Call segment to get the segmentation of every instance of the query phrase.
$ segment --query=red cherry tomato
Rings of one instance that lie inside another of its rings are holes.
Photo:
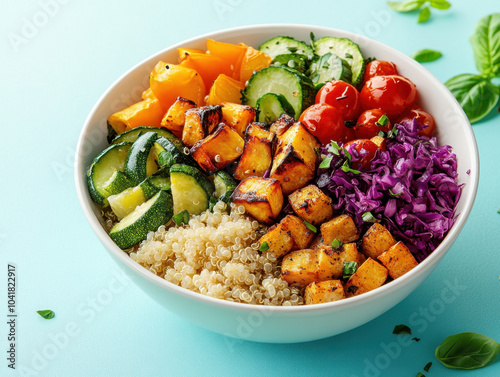
[[[416,102],[418,95],[416,87],[410,80],[404,77],[395,75],[387,76],[376,76],[367,81],[363,87],[360,94],[361,103],[361,107],[363,111],[376,108],[382,109],[388,116],[391,120],[395,120],[402,112],[411,106]]]
[[[368,139],[378,135],[380,131],[387,132],[391,130],[392,126],[390,121],[388,118],[386,119],[387,125],[383,126],[380,122],[384,123],[384,114],[387,118],[387,116],[383,110],[377,109],[371,109],[363,112],[359,117],[354,128],[354,131],[356,135],[356,138],[363,139]]]
[[[344,133],[342,141],[344,143],[346,143],[355,139],[356,139],[356,135],[354,129],[352,128],[344,127]]]
[[[345,82],[338,80],[340,81],[332,81],[325,84],[318,92],[316,96],[316,103],[326,103],[338,109],[342,113],[344,120],[349,121],[355,120],[359,113],[360,103],[358,90],[353,86]]]
[[[350,150],[350,148],[353,148],[360,153],[366,154],[358,161],[352,161],[352,168],[356,169],[363,168],[369,168],[371,160],[375,157],[376,151],[380,148],[374,142],[368,139],[356,139],[345,144],[344,147],[345,149]]]
[[[397,123],[400,123],[404,121],[411,121],[415,118],[418,123],[423,124],[425,128],[419,132],[419,135],[430,137],[433,135],[435,128],[435,121],[432,115],[419,107],[415,105],[408,109],[398,118]]]
[[[310,133],[317,137],[323,145],[332,141],[342,141],[344,134],[344,120],[340,111],[336,108],[327,104],[321,103],[323,104],[316,104],[309,107],[301,114],[299,121],[303,123]]]
[[[364,76],[364,80],[365,82],[372,78],[376,76],[393,75],[398,75],[397,68],[395,64],[391,62],[378,60],[374,60],[366,65],[366,68]]]

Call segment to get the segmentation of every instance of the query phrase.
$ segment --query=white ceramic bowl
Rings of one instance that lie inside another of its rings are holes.
[[[83,211],[92,228],[113,259],[140,288],[168,310],[204,328],[229,336],[254,341],[284,343],[308,341],[327,337],[347,331],[370,321],[393,307],[406,297],[428,277],[450,248],[465,224],[474,202],[479,178],[479,160],[477,146],[470,123],[455,99],[442,83],[420,64],[392,48],[371,39],[344,31],[308,25],[260,25],[236,28],[212,33],[188,40],[168,48],[148,58],[131,69],[121,77],[103,94],[90,113],[81,132],[76,152],[75,167],[76,188]],[[437,136],[440,143],[452,145],[458,159],[459,182],[465,184],[457,210],[459,214],[456,222],[444,240],[432,254],[406,275],[375,290],[353,298],[331,303],[298,307],[266,307],[236,303],[212,298],[178,287],[155,275],[136,263],[115,245],[103,228],[99,208],[92,202],[86,186],[85,173],[93,158],[106,147],[106,120],[109,115],[139,100],[142,91],[148,87],[149,74],[158,60],[177,62],[177,47],[205,48],[206,38],[233,43],[243,42],[256,48],[269,38],[279,35],[288,35],[308,42],[311,30],[317,38],[324,36],[347,37],[359,44],[365,57],[374,57],[395,62],[401,75],[408,77],[417,85],[420,97],[419,104],[435,117],[437,125]]]

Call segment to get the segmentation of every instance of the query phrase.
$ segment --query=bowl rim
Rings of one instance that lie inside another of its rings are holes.
[[[79,136],[76,149],[74,165],[74,177],[77,194],[81,207],[88,222],[101,242],[112,255],[122,262],[129,269],[152,283],[165,289],[171,290],[180,295],[208,304],[235,310],[257,310],[261,312],[278,312],[293,315],[312,311],[319,312],[343,309],[347,306],[357,306],[377,299],[410,284],[428,269],[432,270],[448,251],[462,230],[471,211],[476,197],[479,180],[479,154],[477,144],[472,127],[462,108],[443,83],[436,78],[429,70],[406,55],[392,47],[366,36],[344,30],[315,25],[301,24],[277,23],[242,26],[219,30],[196,36],[167,47],[147,57],[129,69],[114,81],[99,98],[92,108],[86,119]],[[103,100],[107,97],[109,93],[133,72],[150,61],[180,47],[184,47],[208,38],[218,38],[231,37],[232,33],[244,32],[248,34],[265,31],[270,34],[279,30],[284,31],[291,29],[343,37],[378,46],[402,58],[411,70],[416,69],[430,82],[453,98],[455,109],[467,126],[464,131],[471,140],[469,153],[471,157],[467,183],[470,187],[465,198],[462,191],[461,201],[465,201],[463,210],[457,217],[456,221],[446,236],[436,249],[413,269],[404,275],[369,292],[343,300],[312,305],[288,306],[270,306],[233,302],[204,295],[174,284],[154,274],[136,262],[125,252],[114,243],[96,218],[91,208],[92,203],[88,194],[86,185],[83,147],[93,119]]]

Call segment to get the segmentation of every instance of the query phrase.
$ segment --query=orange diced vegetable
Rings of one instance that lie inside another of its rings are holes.
[[[271,64],[273,59],[268,55],[251,47],[247,46],[247,49],[241,63],[239,80],[244,84],[250,78],[254,71],[258,71],[263,68],[267,67]]]
[[[113,114],[108,118],[108,122],[118,134],[122,133],[130,129],[141,126],[159,127],[164,113],[162,107],[157,99],[147,99],[136,103],[120,111]]]
[[[205,85],[206,90],[209,91],[213,83],[221,73],[231,76],[232,73],[229,67],[224,63],[223,59],[215,55],[203,53],[192,53],[183,60],[180,64],[181,66],[193,69],[197,71],[201,76]]]
[[[156,98],[153,93],[151,89],[152,88],[147,88],[149,89],[144,90],[141,96],[141,97],[143,100],[150,99],[156,99]]]
[[[241,104],[241,92],[245,87],[244,85],[228,76],[224,74],[220,74],[214,82],[210,90],[206,104],[209,105],[221,105],[225,102],[229,102],[239,104]]]
[[[184,48],[179,48],[177,49],[179,56],[179,61],[182,62],[185,58],[194,53],[199,53],[204,54],[205,52],[205,51],[200,49]]]
[[[244,56],[247,50],[247,47],[223,42],[216,41],[211,39],[207,39],[207,51],[209,51],[209,54],[219,57],[223,60],[225,67],[230,69],[231,73],[228,75],[234,79],[239,80],[240,74],[240,66]]]

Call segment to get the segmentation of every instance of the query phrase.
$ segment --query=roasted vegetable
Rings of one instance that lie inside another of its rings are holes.
[[[239,46],[248,47],[242,59],[240,69],[240,76],[239,80],[243,83],[246,83],[250,78],[254,72],[258,71],[263,68],[268,67],[272,61],[272,57],[263,52],[257,50],[249,46],[240,43]]]
[[[239,180],[254,176],[257,177],[262,177],[272,164],[272,150],[275,134],[267,130],[255,123],[254,123],[247,127],[245,138],[245,143],[242,155],[234,171],[234,177]]]
[[[418,263],[407,247],[400,241],[395,244],[382,254],[377,257],[388,270],[391,277],[395,279],[403,275],[418,265]]]
[[[204,83],[207,92],[209,92],[215,80],[222,74],[232,76],[232,72],[229,66],[226,65],[222,58],[208,53],[191,53],[181,61],[180,66],[192,69],[199,73]]]
[[[281,267],[281,276],[288,284],[302,287],[320,279],[318,274],[319,268],[318,253],[311,249],[303,249],[290,252],[283,259]]]
[[[119,134],[136,127],[143,126],[160,127],[161,119],[163,115],[163,111],[159,101],[154,98],[152,99],[147,99],[136,103],[126,108],[111,115],[107,120],[109,125]]]
[[[388,273],[388,269],[371,258],[368,258],[356,271],[349,279],[344,288],[348,297],[362,294],[377,288],[384,284],[387,279]]]
[[[244,145],[244,140],[230,127],[221,122],[214,131],[213,133],[203,139],[196,142],[190,150],[192,156],[203,170],[208,173],[211,174],[225,167],[238,158],[242,153]]]
[[[273,226],[263,235],[259,241],[260,249],[272,254],[277,258],[279,258],[285,255],[291,251],[294,243],[292,238],[291,233],[284,225],[280,223]]]
[[[329,245],[323,245],[315,249],[318,255],[318,277],[320,281],[339,278],[343,277],[344,262],[356,262],[359,266],[364,259],[362,255],[358,251],[355,243],[348,243],[339,248],[335,248]]]
[[[288,199],[295,213],[304,220],[314,225],[319,225],[326,221],[330,220],[333,215],[333,209],[331,205],[332,199],[327,196],[316,186],[311,184],[295,191],[290,194]]]
[[[205,52],[205,51],[200,49],[184,48],[177,48],[177,49],[179,56],[179,61],[181,62],[190,55],[195,53],[199,53],[204,54]]]
[[[313,282],[309,284],[306,288],[304,292],[305,305],[337,301],[346,298],[344,288],[340,280],[326,280],[328,281],[317,282]]]
[[[286,114],[282,114],[270,127],[270,131],[275,133],[278,137],[282,136],[289,128],[293,126],[295,122],[294,118]]]
[[[174,103],[169,109],[161,121],[161,127],[164,127],[171,131],[179,138],[182,138],[182,135],[186,117],[185,118],[185,113],[187,110],[195,108],[196,104],[192,101],[186,98],[178,97]]]
[[[299,217],[292,215],[287,215],[282,219],[280,223],[290,231],[293,241],[292,250],[296,250],[303,249],[307,248],[311,243],[315,235],[315,233],[309,229]]]
[[[271,177],[279,180],[282,186],[284,194],[289,194],[297,189],[305,186],[314,176],[316,166],[317,156],[315,148],[319,148],[320,144],[314,136],[310,134],[302,124],[298,122],[291,127],[281,136],[273,161],[271,172]]]
[[[247,126],[255,120],[256,115],[256,111],[252,106],[242,105],[238,103],[224,102],[222,105],[222,121],[230,126],[237,131],[240,136],[244,137]]]
[[[186,146],[191,147],[198,141],[208,136],[219,123],[221,121],[222,115],[221,107],[217,105],[213,106],[206,106],[190,109],[185,112],[185,122],[182,135],[182,141]]]
[[[241,103],[240,96],[241,98],[241,92],[244,88],[244,84],[224,74],[220,74],[214,82],[210,89],[207,99],[206,103],[209,105],[220,105],[224,103],[224,102]]]
[[[240,81],[240,67],[245,54],[247,50],[247,46],[237,45],[233,44],[224,42],[216,41],[212,39],[207,39],[206,43],[207,45],[207,51],[209,51],[210,55],[216,56],[222,59],[223,63],[226,67],[223,67],[231,72],[230,76],[234,79]]]
[[[233,193],[231,199],[235,204],[244,206],[246,213],[253,217],[261,223],[269,225],[273,223],[280,213],[283,206],[283,196],[281,187],[279,181],[274,179],[253,177],[242,180]]]
[[[327,222],[323,223],[321,226],[321,234],[323,241],[323,243],[328,245],[332,243],[336,238],[343,243],[347,243],[352,242],[357,240],[360,236],[359,232],[353,220],[350,216],[346,215],[340,215]]]
[[[378,256],[391,247],[396,244],[396,241],[389,231],[382,225],[378,223],[374,223],[368,230],[362,239],[362,250],[365,255],[375,260]]]

